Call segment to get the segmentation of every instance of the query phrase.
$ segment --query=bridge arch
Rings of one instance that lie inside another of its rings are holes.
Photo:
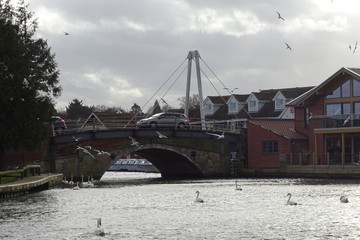
[[[203,131],[190,129],[186,130],[174,130],[164,129],[160,130],[162,134],[166,135],[168,139],[160,139],[157,133],[152,129],[124,129],[120,130],[94,131],[83,132],[74,134],[80,141],[74,141],[73,134],[66,134],[57,136],[52,138],[49,144],[48,162],[51,172],[58,172],[63,173],[66,177],[72,176],[80,178],[81,175],[88,176],[92,176],[96,179],[100,179],[109,167],[113,164],[116,159],[123,158],[130,153],[135,153],[147,159],[155,165],[160,171],[163,177],[172,178],[181,178],[222,177],[231,176],[233,170],[231,166],[239,163],[238,159],[230,159],[233,155],[240,156],[244,154],[243,150],[246,143],[242,134],[230,133],[226,133],[224,139],[217,139]],[[84,147],[88,147],[94,156],[86,154],[82,151],[75,151],[79,146]],[[129,137],[134,137],[140,142],[140,146],[133,146]],[[111,157],[95,153],[95,150],[105,151],[111,154]]]
[[[153,164],[160,172],[163,178],[197,178],[204,177],[204,174],[201,170],[197,163],[190,157],[185,154],[178,151],[176,149],[167,147],[163,145],[157,144],[151,144],[140,147],[140,149],[129,149],[126,151],[122,151],[122,155],[126,155],[130,153],[134,153],[138,155],[143,157]],[[191,154],[189,155],[195,157],[197,154]],[[120,159],[121,156],[118,156],[116,160]]]

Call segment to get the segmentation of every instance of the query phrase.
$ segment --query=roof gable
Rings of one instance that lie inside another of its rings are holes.
[[[344,78],[343,75],[347,74],[349,76],[354,78],[358,80],[360,80],[360,69],[358,68],[347,68],[343,67],[340,69],[332,75],[327,79],[317,86],[311,89],[299,96],[288,103],[287,106],[298,106],[302,104],[306,101],[312,98],[323,89],[333,82],[338,80]]]

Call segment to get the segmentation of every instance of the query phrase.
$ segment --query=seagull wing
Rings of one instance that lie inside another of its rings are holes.
[[[284,21],[285,21],[283,17],[281,16],[279,12],[277,12],[278,16],[278,18],[283,20]]]
[[[168,137],[164,135],[157,131],[155,132],[158,134],[159,138],[166,138]]]
[[[87,150],[79,146],[78,146],[74,152],[76,152],[78,150],[84,150],[82,151],[86,150],[87,152]]]
[[[130,138],[132,142],[132,146],[135,146],[133,145],[138,146],[139,146],[139,142],[137,142],[135,138],[131,136],[128,137]]]
[[[85,151],[84,152],[89,155],[94,159],[96,158],[89,152],[89,151],[85,149]]]
[[[355,52],[355,51],[357,48],[357,42],[356,42],[353,52],[354,54]]]
[[[206,134],[218,137],[219,139],[221,136],[222,135],[212,133],[206,132]]]
[[[130,136],[129,137],[134,145],[135,141],[136,142],[135,138],[134,138]]]
[[[292,50],[288,43],[285,43],[287,47],[287,49]]]

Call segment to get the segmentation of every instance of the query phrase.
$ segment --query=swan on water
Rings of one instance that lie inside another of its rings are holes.
[[[63,180],[62,179],[63,184],[68,185],[69,183],[69,182],[66,178],[65,176]]]
[[[203,199],[199,198],[199,191],[196,191],[197,196],[196,197],[195,202],[203,203],[204,202]]]
[[[71,186],[74,185],[73,179],[73,175],[71,175],[71,179],[70,179],[69,183]]]
[[[80,190],[79,183],[78,181],[75,187],[73,187],[73,190]]]
[[[289,193],[285,196],[289,196],[288,200],[287,201],[286,205],[297,205],[297,202],[292,201],[290,200],[292,196],[291,193]]]
[[[105,232],[103,228],[101,228],[101,218],[98,218],[97,221],[97,229],[95,230],[95,234],[99,236],[105,236]]]
[[[83,175],[82,177],[82,187],[86,188],[90,188],[94,187],[94,185],[92,181],[90,181],[90,176],[88,176],[88,181],[87,182],[83,182]]]
[[[236,187],[235,190],[240,190],[241,192],[242,188],[240,187],[239,187],[237,183],[238,181],[236,179],[235,184]]]
[[[340,198],[340,202],[343,203],[348,203],[349,201],[348,202],[348,197],[344,196],[341,196]]]

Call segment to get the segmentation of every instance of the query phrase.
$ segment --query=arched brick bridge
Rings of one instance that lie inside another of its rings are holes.
[[[157,130],[169,138],[159,138],[157,133],[151,129],[123,129],[121,130],[113,130],[89,132],[85,132],[56,136],[51,140],[50,149],[50,167],[52,172],[59,172],[64,174],[68,178],[72,175],[76,178],[82,176],[92,176],[99,179],[111,165],[117,160],[124,157],[130,153],[135,153],[147,159],[160,170],[162,177],[169,178],[229,177],[235,174],[231,166],[231,159],[240,167],[241,161],[246,157],[244,156],[246,144],[244,134],[232,133],[225,133],[225,137],[222,139],[212,136],[201,130],[187,130],[159,129]],[[93,154],[95,159],[82,151],[75,151],[78,146],[90,146],[94,149],[105,151],[111,153],[111,157],[104,155]],[[140,144],[140,146],[132,146],[129,136],[134,137]],[[236,157],[230,153],[237,152]],[[78,142],[73,138],[79,138]]]

